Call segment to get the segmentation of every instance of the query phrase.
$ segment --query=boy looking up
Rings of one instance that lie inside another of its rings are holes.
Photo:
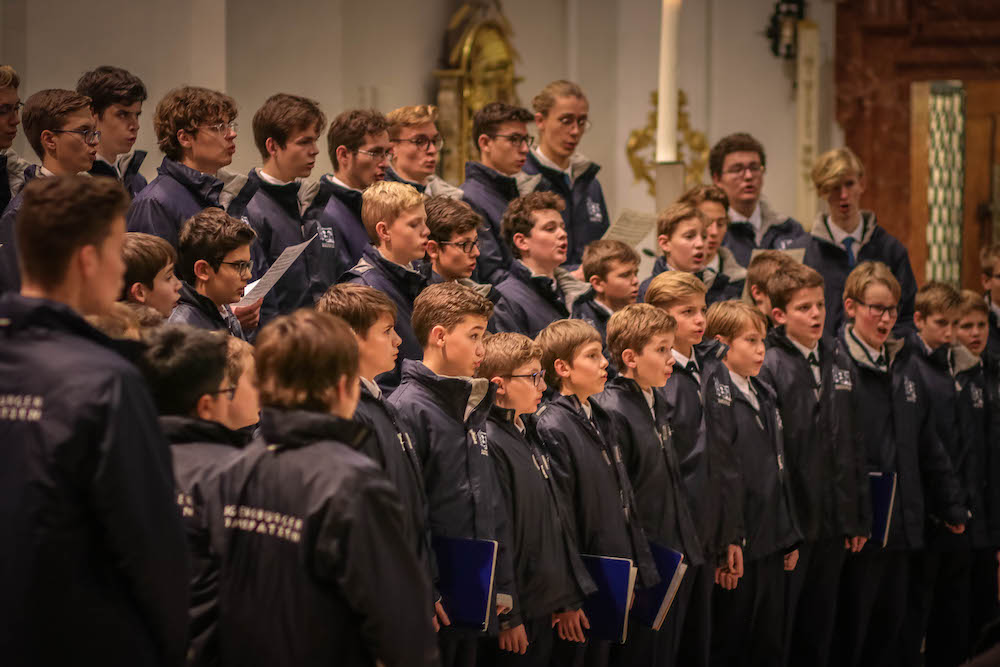
[[[689,203],[675,203],[663,211],[657,218],[657,242],[662,254],[654,264],[652,275],[639,286],[638,299],[643,300],[650,283],[658,275],[667,271],[681,271],[694,274],[700,273],[704,267],[706,234],[703,216],[699,210]]]
[[[155,236],[138,232],[128,232],[126,236],[122,252],[126,268],[121,300],[148,306],[160,313],[163,318],[168,318],[179,299],[182,285],[175,273],[177,258],[176,250],[164,240]]]

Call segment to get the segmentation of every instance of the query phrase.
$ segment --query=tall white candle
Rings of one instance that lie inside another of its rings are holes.
[[[657,122],[656,145],[656,162],[677,161],[677,98],[678,22],[682,0],[662,0],[659,65]]]

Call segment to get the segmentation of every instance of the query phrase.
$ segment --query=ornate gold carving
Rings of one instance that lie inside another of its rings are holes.
[[[702,177],[708,162],[709,146],[705,133],[692,129],[687,104],[686,95],[683,90],[678,90],[678,159],[686,164],[685,175],[685,187],[692,187],[702,182]],[[657,91],[650,93],[652,108],[647,117],[647,126],[631,131],[625,149],[626,155],[633,172],[635,182],[646,181],[649,194],[655,197],[655,180],[653,175],[655,162],[655,136],[657,125],[656,111],[658,98]]]

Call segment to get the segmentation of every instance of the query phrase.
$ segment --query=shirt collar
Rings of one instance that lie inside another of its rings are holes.
[[[641,389],[644,398],[651,412],[654,410],[654,397],[653,388],[647,389]]]
[[[584,401],[580,402],[582,409],[588,420],[592,420],[593,416],[593,409],[588,400]]]
[[[721,271],[721,256],[719,252],[717,252],[713,259],[707,264],[704,269],[713,271],[718,275]]]
[[[864,232],[864,222],[859,213],[859,219],[858,224],[852,232],[848,233],[835,224],[829,216],[825,217],[833,240],[838,245],[843,245],[843,241],[847,238],[853,238],[858,244],[862,240]]]
[[[734,372],[730,372],[733,384],[747,396],[754,395],[757,393],[752,388],[749,379]]]
[[[599,301],[595,297],[592,301],[595,307],[604,312],[609,316],[615,313],[608,306],[603,303]]]
[[[380,388],[377,383],[372,380],[362,377],[360,377],[361,382],[376,399],[382,399],[382,392]]]
[[[330,181],[346,189],[358,192],[362,191],[350,186],[340,179],[335,175],[331,175]]]
[[[797,341],[792,338],[793,337],[788,336],[788,340],[801,352],[804,357],[808,359],[811,354],[815,354],[818,359],[818,351],[819,347],[818,343],[812,348],[808,348],[802,345]]]
[[[697,367],[697,362],[694,358],[693,353],[691,358],[687,357],[675,349],[672,348],[671,351],[674,357],[676,362],[682,367],[686,367],[690,361],[694,361],[694,362]]]
[[[282,181],[272,176],[265,173],[262,169],[258,169],[257,173],[261,180],[269,184],[277,186],[281,186],[289,184],[292,181]],[[346,185],[338,181],[334,176],[334,180],[344,187],[348,187]]]
[[[55,174],[43,166],[39,166],[38,175],[45,177],[51,177],[55,176]]]
[[[870,346],[862,337],[852,333],[854,338],[863,348],[868,354],[872,361],[877,360],[880,356],[885,357],[884,352],[884,345],[882,350],[878,350]]]
[[[728,213],[731,221],[738,222],[749,222],[755,230],[760,230],[762,223],[762,215],[759,200],[749,218],[744,216],[731,207],[729,209]]]

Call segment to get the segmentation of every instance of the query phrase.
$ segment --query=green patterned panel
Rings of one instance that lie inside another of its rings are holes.
[[[959,285],[961,272],[964,170],[965,114],[965,92],[960,82],[934,82],[931,87],[930,103],[928,200],[929,217],[926,229],[928,251],[926,269],[926,280],[937,280]]]

